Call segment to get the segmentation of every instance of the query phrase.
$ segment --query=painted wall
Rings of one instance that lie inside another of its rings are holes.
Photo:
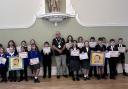
[[[67,20],[62,23],[57,26],[59,27],[55,27],[54,24],[52,24],[44,20],[40,19],[38,19],[35,24],[31,27],[27,29],[6,29],[2,30],[1,28],[0,33],[0,43],[2,43],[5,47],[7,46],[7,42],[12,39],[17,43],[18,46],[22,40],[26,40],[28,43],[33,37],[37,42],[39,47],[41,48],[42,45],[44,41],[48,41],[51,42],[54,36],[56,31],[60,31],[65,39],[69,34],[73,35],[74,38],[77,38],[78,36],[82,36],[86,39],[87,39],[92,36],[98,37],[100,36],[104,36],[109,39],[112,38],[118,39],[118,37],[123,37],[125,41],[125,42],[128,46],[128,27],[94,27],[90,28],[84,27],[78,24],[76,20],[74,19]],[[128,62],[128,56],[127,58],[126,56],[127,64]],[[128,54],[126,55],[127,56]]]

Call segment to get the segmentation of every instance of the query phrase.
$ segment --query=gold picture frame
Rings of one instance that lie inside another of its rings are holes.
[[[24,69],[23,63],[23,59],[19,57],[11,57],[9,60],[9,70],[20,70]]]
[[[92,52],[91,55],[90,59],[91,57],[90,62],[91,66],[104,66],[105,60],[105,53],[103,52]]]

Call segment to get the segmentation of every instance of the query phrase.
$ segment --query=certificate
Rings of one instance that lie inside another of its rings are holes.
[[[89,46],[93,48],[97,45],[97,42],[89,42]]]
[[[21,52],[21,46],[19,46],[16,48],[18,52]]]
[[[39,58],[32,58],[34,59],[30,59],[30,65],[40,64],[39,63]]]
[[[23,62],[22,58],[16,57],[11,57],[9,60],[9,70],[20,70],[24,68],[23,63]]]
[[[44,47],[43,50],[43,52],[49,54],[51,51],[51,47]]]
[[[7,60],[6,58],[0,57],[0,64],[5,64]]]
[[[105,54],[105,58],[110,58],[111,56],[110,57],[110,52],[106,52]]]
[[[72,48],[72,43],[66,43],[66,47],[68,50],[71,46]]]
[[[119,51],[109,51],[110,53],[110,57],[119,57]]]
[[[118,47],[118,51],[121,53],[125,53],[126,49],[126,47]]]
[[[77,46],[80,48],[84,47],[84,43],[77,43]]]
[[[28,58],[28,53],[26,52],[20,52],[19,55],[20,58]]]
[[[80,60],[88,59],[88,54],[86,53],[81,53],[79,57],[80,57]]]
[[[71,56],[79,56],[80,52],[79,54],[79,50],[71,50]]]

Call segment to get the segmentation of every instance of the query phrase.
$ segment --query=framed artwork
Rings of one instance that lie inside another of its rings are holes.
[[[90,59],[91,58],[90,62],[91,66],[104,66],[105,58],[105,53],[103,52],[92,52],[91,55]]]
[[[20,70],[24,69],[23,63],[23,59],[19,57],[11,57],[9,60],[9,70]]]

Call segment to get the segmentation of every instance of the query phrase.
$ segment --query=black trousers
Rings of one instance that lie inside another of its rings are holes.
[[[7,67],[2,67],[1,69],[0,67],[0,72],[2,80],[7,80],[7,69],[8,71]]]
[[[51,59],[44,59],[43,62],[43,75],[45,78],[48,70],[48,76],[51,77],[51,66],[52,62]]]
[[[17,71],[16,70],[13,70],[9,71],[9,77],[10,81],[16,81],[17,79]]]
[[[89,76],[91,77],[93,74],[94,71],[94,76],[98,76],[97,75],[96,67],[95,66],[91,66],[89,70]]]
[[[109,61],[109,67],[110,73],[110,77],[115,77],[117,72],[116,66],[117,64],[117,58],[110,58]]]
[[[107,70],[108,59],[106,58],[105,59],[104,71],[104,76],[107,76],[108,75]]]
[[[20,70],[20,80],[21,80],[25,79],[26,81],[28,76],[27,71],[27,65],[26,67],[25,65],[23,70]]]
[[[66,63],[68,68],[69,76],[73,75],[72,74],[71,70],[70,69],[70,55],[66,55]]]

